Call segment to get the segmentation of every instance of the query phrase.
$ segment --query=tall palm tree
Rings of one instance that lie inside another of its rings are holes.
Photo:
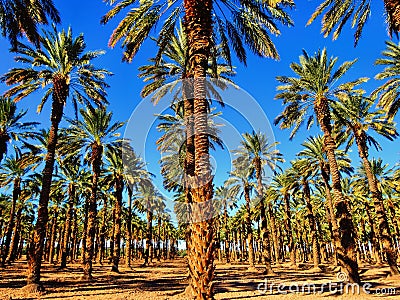
[[[40,284],[40,272],[44,238],[48,215],[47,209],[52,178],[58,135],[59,124],[62,118],[64,107],[69,97],[76,108],[77,102],[89,104],[91,100],[97,103],[106,102],[106,94],[105,89],[108,85],[104,81],[105,77],[110,72],[94,67],[91,61],[101,55],[104,51],[91,51],[85,52],[86,45],[82,34],[74,38],[71,29],[57,33],[55,27],[53,31],[45,31],[40,40],[41,50],[36,50],[27,45],[18,42],[15,52],[20,56],[16,57],[17,62],[22,62],[26,67],[12,69],[0,78],[9,85],[16,85],[6,92],[5,96],[15,96],[14,100],[17,101],[40,89],[46,88],[41,103],[38,107],[39,112],[48,99],[52,97],[51,125],[47,145],[47,151],[43,173],[43,183],[39,201],[38,216],[35,228],[32,246],[29,252],[27,284],[34,290],[43,288]]]
[[[334,204],[331,190],[330,177],[330,171],[329,164],[326,153],[324,150],[324,141],[323,136],[319,135],[315,137],[310,137],[301,145],[305,148],[296,155],[301,159],[307,159],[310,164],[309,167],[314,172],[318,171],[323,183],[326,201],[325,203],[327,211],[327,215],[328,225],[331,232],[331,237],[334,247],[335,243],[335,239],[339,239],[338,226],[336,218],[335,219]],[[335,154],[339,169],[346,174],[352,173],[351,162],[344,150],[336,150]],[[334,253],[335,264],[337,264],[336,249]]]
[[[291,162],[292,166],[292,170],[295,172],[294,176],[298,178],[302,187],[302,194],[305,201],[306,206],[307,210],[307,215],[309,222],[311,237],[313,260],[313,265],[315,270],[319,270],[319,265],[321,261],[320,254],[320,250],[319,239],[318,235],[317,228],[313,206],[311,200],[311,191],[310,182],[311,178],[315,175],[315,171],[307,159],[298,159]]]
[[[72,225],[75,207],[77,205],[78,185],[79,180],[84,176],[83,171],[81,164],[81,157],[77,156],[69,160],[64,160],[59,162],[59,165],[61,173],[61,177],[60,179],[68,195],[66,216],[64,230],[63,242],[61,246],[61,257],[60,268],[66,268],[67,264],[67,256],[71,249],[68,249],[71,236],[72,232]]]
[[[302,124],[306,122],[308,129],[314,122],[315,117],[324,135],[324,150],[327,156],[332,182],[332,187],[336,211],[336,217],[340,230],[340,239],[335,239],[339,263],[343,268],[351,282],[360,283],[356,255],[355,232],[350,210],[347,201],[342,192],[339,169],[335,152],[337,146],[332,131],[330,103],[339,92],[351,90],[360,83],[366,81],[364,77],[351,82],[346,82],[336,86],[337,83],[356,61],[345,62],[335,70],[337,58],[327,58],[326,48],[310,57],[305,50],[300,58],[300,63],[292,63],[291,68],[297,77],[278,76],[277,80],[283,84],[277,87],[278,93],[275,99],[282,100],[286,106],[284,110],[275,120],[275,124],[281,123],[280,128],[294,128],[290,136],[292,138]]]
[[[349,92],[338,95],[340,100],[333,104],[333,111],[336,118],[335,126],[339,129],[343,128],[345,135],[350,139],[348,143],[356,143],[359,155],[362,161],[368,182],[369,191],[370,191],[378,221],[378,229],[382,243],[384,253],[386,253],[388,263],[390,267],[392,276],[400,274],[397,264],[397,254],[390,234],[390,230],[388,220],[383,203],[382,191],[378,187],[378,183],[377,179],[372,171],[372,167],[368,158],[369,154],[369,146],[373,146],[380,151],[380,146],[377,140],[371,134],[372,131],[391,140],[398,136],[395,125],[392,121],[386,119],[384,111],[380,110],[371,110],[373,103],[371,100],[361,95]]]
[[[285,172],[278,174],[274,175],[271,185],[271,189],[275,191],[275,194],[283,196],[284,209],[285,221],[285,228],[288,241],[288,245],[290,257],[290,261],[292,266],[296,266],[296,254],[295,241],[293,235],[293,231],[292,216],[290,204],[291,193],[296,187],[297,183],[293,175],[293,171],[288,168]]]
[[[227,190],[230,197],[235,198],[242,196],[244,196],[245,200],[245,219],[248,248],[249,270],[255,270],[254,245],[252,220],[251,201],[251,191],[254,185],[251,181],[252,177],[252,169],[248,168],[238,165],[236,165],[234,170],[230,173],[230,177],[225,181],[224,185]]]
[[[276,148],[277,142],[270,143],[265,135],[261,132],[243,133],[243,139],[238,150],[234,150],[233,152],[237,157],[238,162],[241,161],[242,167],[248,168],[243,163],[251,165],[254,171],[257,182],[257,192],[260,200],[260,210],[262,234],[263,246],[263,257],[266,269],[265,272],[268,274],[273,274],[273,271],[271,267],[271,255],[269,249],[269,234],[267,226],[267,219],[266,208],[264,204],[264,188],[262,183],[264,174],[264,166],[268,167],[271,171],[275,170],[277,162],[283,162],[283,158],[281,153]],[[268,212],[271,213],[271,209],[268,205]]]
[[[400,49],[400,44],[396,44],[391,41],[386,41],[386,49],[382,53],[383,57],[376,60],[375,65],[381,66],[385,67],[383,71],[379,72],[374,78],[380,80],[385,80],[385,83],[380,86],[372,93],[372,97],[379,96],[379,100],[378,105],[387,111],[388,116],[392,118],[396,115],[400,107],[399,88],[400,90],[400,69],[399,65]]]
[[[60,23],[61,21],[59,14],[52,0],[36,0],[28,1],[8,0],[0,2],[0,24],[1,34],[8,39],[13,47],[17,46],[17,41],[23,34],[27,37],[29,41],[35,44],[35,46],[40,47],[40,35],[36,26],[42,24],[47,25],[49,22]]]
[[[0,97],[0,163],[7,151],[7,144],[12,140],[18,140],[23,137],[28,137],[32,135],[31,129],[32,130],[40,123],[34,122],[25,122],[23,123],[19,121],[26,115],[27,111],[21,111],[17,112],[16,103],[10,99],[4,97]]]
[[[117,15],[125,8],[132,8],[117,26],[110,39],[109,44],[112,48],[121,40],[124,48],[124,61],[131,61],[156,24],[163,19],[164,22],[157,39],[160,54],[168,43],[179,17],[183,14],[184,26],[187,38],[188,56],[188,67],[187,78],[194,78],[192,87],[193,93],[193,99],[191,107],[185,106],[194,113],[186,113],[186,116],[193,115],[193,119],[188,126],[193,128],[190,138],[195,133],[193,142],[194,156],[193,164],[187,167],[186,171],[188,177],[186,181],[189,187],[191,200],[198,206],[207,206],[202,209],[194,209],[190,214],[197,220],[203,220],[197,224],[190,227],[191,236],[193,241],[188,248],[189,267],[191,278],[189,283],[191,292],[197,299],[205,299],[212,298],[213,293],[212,284],[214,274],[213,251],[214,247],[213,226],[211,221],[206,221],[209,217],[212,206],[211,201],[213,193],[211,169],[209,160],[208,113],[209,106],[206,97],[206,80],[208,62],[214,45],[222,44],[224,55],[230,61],[231,54],[229,45],[231,44],[240,61],[246,61],[246,52],[243,44],[248,44],[250,50],[259,56],[277,58],[278,54],[268,33],[279,34],[275,21],[290,25],[292,21],[282,8],[286,6],[292,6],[293,2],[289,0],[264,2],[258,1],[216,1],[210,0],[204,1],[196,0],[172,1],[165,0],[161,2],[152,2],[120,1],[103,17],[102,22],[106,23]],[[117,1],[111,0],[112,5]]]
[[[338,38],[347,22],[351,21],[351,26],[356,28],[354,35],[355,41],[355,45],[357,45],[363,31],[365,25],[371,14],[371,1],[365,0],[324,0],[317,8],[308,21],[307,25],[309,25],[319,16],[323,14],[322,21],[322,32],[326,38],[333,32],[333,39],[336,40]],[[400,30],[400,5],[398,1],[394,0],[383,0],[386,13],[386,19],[388,26],[389,35],[392,36],[392,33],[398,34]]]
[[[112,112],[107,112],[105,108],[88,109],[79,111],[83,120],[69,119],[70,126],[65,131],[66,134],[63,140],[64,144],[62,145],[70,156],[74,156],[78,153],[84,154],[86,161],[92,166],[92,178],[90,196],[87,200],[88,209],[87,224],[87,229],[86,250],[84,254],[83,265],[84,273],[83,278],[87,280],[92,280],[92,270],[93,272],[92,262],[94,257],[95,229],[95,223],[97,212],[97,196],[99,188],[99,179],[103,162],[103,157],[105,152],[110,149],[114,149],[120,145],[120,141],[118,130],[123,126],[124,122],[118,122],[112,123]]]

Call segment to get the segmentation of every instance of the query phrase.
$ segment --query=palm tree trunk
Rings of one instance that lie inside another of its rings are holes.
[[[378,221],[378,229],[380,237],[382,244],[383,252],[386,256],[387,262],[390,268],[391,275],[400,275],[399,269],[397,265],[397,254],[392,241],[391,236],[388,220],[385,210],[383,202],[382,193],[378,188],[377,179],[372,171],[371,164],[368,158],[368,148],[366,140],[366,135],[363,131],[360,135],[355,128],[353,131],[355,136],[358,149],[359,155],[362,160],[366,174],[368,182],[369,190],[371,194],[376,214]],[[400,7],[398,4],[399,8],[399,12],[398,13],[400,18]]]
[[[144,264],[145,265],[149,265],[150,251],[152,239],[152,226],[153,214],[149,207],[147,213],[147,218],[146,237],[146,246],[144,258],[145,259]]]
[[[184,0],[185,17],[184,21],[188,44],[188,56],[189,72],[194,78],[193,92],[194,122],[195,176],[191,191],[192,199],[196,205],[191,212],[192,218],[190,228],[191,239],[188,256],[190,279],[189,283],[191,296],[197,299],[209,299],[213,298],[214,259],[214,252],[215,248],[213,227],[213,209],[211,201],[213,194],[213,188],[209,157],[208,118],[208,102],[206,98],[206,86],[205,79],[208,66],[208,59],[210,54],[212,31],[212,0]]]
[[[331,237],[333,249],[333,255],[335,267],[338,263],[337,258],[337,253],[335,245],[340,243],[340,237],[334,211],[334,206],[331,192],[331,188],[329,182],[330,178],[329,177],[329,170],[328,170],[325,162],[320,164],[321,177],[322,176],[325,188],[325,192],[327,201],[327,216],[329,228],[331,232]]]
[[[288,240],[288,243],[289,253],[291,265],[296,266],[296,253],[295,244],[292,232],[291,216],[290,207],[290,195],[286,192],[284,196],[285,210],[285,228]]]
[[[311,236],[312,247],[313,261],[314,268],[319,268],[320,260],[320,246],[318,240],[317,228],[316,226],[315,217],[313,212],[313,208],[311,203],[311,199],[309,183],[303,177],[302,181],[304,197],[306,201],[306,205],[307,209]]]
[[[57,224],[57,220],[58,214],[57,209],[54,213],[54,215],[52,223],[50,239],[49,258],[49,263],[51,264],[53,263],[54,251],[54,247],[56,236]]]
[[[348,276],[348,280],[352,283],[360,283],[360,279],[358,271],[357,255],[355,239],[355,232],[351,213],[347,201],[342,192],[339,170],[335,155],[336,144],[332,136],[330,113],[327,99],[323,97],[318,97],[314,103],[314,108],[319,124],[324,135],[324,149],[327,155],[332,179],[332,188],[335,202],[336,214],[336,219],[338,223],[340,232],[340,243],[335,239],[337,255],[339,264],[344,270]]]
[[[253,234],[251,216],[250,201],[251,203],[250,194],[250,187],[246,185],[244,188],[244,194],[246,202],[246,215],[245,219],[246,223],[247,239],[248,245],[249,261],[250,269],[254,268],[254,257],[253,238]]]
[[[229,240],[229,236],[228,221],[227,202],[225,198],[224,209],[224,226],[225,244],[225,251],[226,263],[230,263],[230,251],[229,246],[230,248]]]
[[[100,174],[100,169],[102,158],[103,149],[102,145],[97,144],[93,144],[92,149],[91,160],[93,176],[92,179],[91,194],[88,200],[87,232],[86,235],[86,250],[83,257],[83,270],[84,272],[83,279],[87,280],[91,280],[93,279],[92,275],[93,267],[92,265],[94,256],[94,248],[96,228],[97,200],[98,181]]]
[[[59,124],[63,114],[63,110],[69,91],[68,85],[66,79],[61,77],[53,78],[53,96],[51,116],[51,124],[48,137],[47,152],[45,159],[45,164],[42,175],[42,186],[38,206],[38,213],[34,231],[32,243],[30,245],[28,261],[27,280],[28,289],[31,291],[43,290],[43,288],[40,284],[40,274],[46,228],[46,225],[48,221],[48,205],[55,159],[55,153],[57,144]]]
[[[14,228],[15,222],[15,214],[16,204],[21,192],[20,187],[21,181],[19,177],[18,177],[14,179],[13,184],[12,202],[9,216],[9,220],[6,233],[5,240],[5,245],[2,260],[2,265],[4,265],[9,254],[10,250],[10,246],[12,237],[12,233]]]
[[[115,272],[119,272],[118,268],[119,264],[121,249],[120,244],[121,246],[121,226],[122,204],[122,200],[123,194],[122,196],[124,186],[123,185],[123,179],[121,175],[116,175],[116,181],[115,185],[116,195],[115,217],[115,221],[114,244],[113,262],[112,271]]]
[[[127,267],[131,267],[131,254],[132,234],[132,189],[128,184],[127,188],[128,192],[128,216],[126,222],[126,238],[125,236],[126,242],[126,258],[125,263]]]
[[[66,267],[66,263],[69,250],[68,247],[71,234],[72,223],[74,211],[75,197],[75,186],[71,183],[68,188],[69,199],[68,200],[68,210],[66,215],[64,237],[62,247],[61,261],[60,268],[64,268]]]
[[[22,205],[18,208],[16,215],[16,220],[13,232],[13,234],[9,251],[6,261],[7,262],[9,263],[15,260],[17,251],[20,234],[21,218],[23,208]]]
[[[260,198],[260,210],[261,226],[262,248],[262,252],[263,260],[265,265],[265,269],[264,273],[270,275],[274,275],[274,271],[272,270],[271,263],[271,254],[270,237],[267,220],[266,209],[264,201],[264,192],[262,183],[261,170],[261,162],[260,158],[256,158],[254,162],[256,172],[257,186],[257,192]],[[273,218],[269,202],[268,205],[267,203],[269,216]],[[276,230],[274,227],[275,233],[274,232],[276,238]]]
[[[7,143],[9,142],[10,138],[11,137],[7,134],[3,134],[5,133],[1,134],[0,135],[0,162],[1,162],[3,158],[7,151]]]

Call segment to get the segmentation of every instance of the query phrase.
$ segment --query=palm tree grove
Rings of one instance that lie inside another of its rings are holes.
[[[5,0],[0,3],[0,270],[0,300],[25,299],[286,299],[400,299],[400,149],[398,128],[400,104],[400,0],[308,0],[140,0],[67,1],[55,0]]]

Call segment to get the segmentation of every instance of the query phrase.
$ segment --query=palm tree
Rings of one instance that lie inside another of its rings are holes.
[[[0,97],[0,163],[3,157],[7,152],[7,143],[11,140],[18,140],[22,137],[28,137],[33,135],[31,131],[40,123],[34,122],[27,122],[21,123],[20,120],[26,115],[27,111],[23,111],[17,112],[17,108],[15,102],[8,98]]]
[[[355,41],[355,46],[358,43],[365,25],[371,14],[371,2],[366,0],[345,0],[347,1],[339,0],[324,0],[317,8],[308,21],[307,25],[309,25],[319,16],[323,13],[322,22],[322,32],[326,38],[333,30],[333,39],[336,40],[338,38],[347,22],[350,21],[353,27],[357,27],[354,35]],[[383,0],[386,12],[386,20],[388,24],[388,29],[390,37],[394,32],[397,36],[400,29],[400,4],[395,0]]]
[[[244,196],[245,200],[245,219],[247,238],[248,248],[249,270],[253,270],[255,269],[254,265],[255,261],[254,254],[254,248],[253,229],[252,222],[251,201],[250,194],[254,184],[251,182],[252,176],[252,170],[239,165],[236,165],[234,170],[230,173],[230,177],[225,181],[224,185],[227,190],[230,197],[235,198],[239,196]]]
[[[43,50],[36,50],[27,45],[18,42],[15,52],[19,55],[16,60],[25,64],[26,68],[13,68],[0,79],[10,85],[17,85],[6,92],[6,96],[15,96],[14,100],[17,101],[40,89],[46,88],[41,103],[38,107],[38,112],[51,95],[52,97],[51,125],[47,145],[47,151],[43,173],[43,183],[39,201],[38,216],[35,228],[32,246],[29,252],[27,283],[33,291],[40,289],[40,272],[44,238],[48,215],[47,209],[52,178],[58,135],[59,124],[62,118],[64,106],[70,96],[75,108],[78,101],[89,105],[91,99],[98,104],[106,101],[105,89],[107,85],[104,80],[109,71],[95,68],[90,62],[104,52],[94,51],[85,52],[86,45],[82,34],[74,39],[71,28],[66,31],[57,32],[55,28],[53,32],[46,31],[40,39],[40,44]]]
[[[121,141],[118,137],[117,131],[123,126],[122,122],[111,123],[113,113],[107,112],[105,108],[90,109],[80,110],[82,121],[69,119],[70,127],[66,129],[63,147],[67,150],[69,156],[74,156],[80,152],[85,154],[85,158],[90,164],[92,168],[92,177],[90,197],[87,200],[88,209],[87,224],[87,231],[86,250],[84,256],[83,264],[84,274],[83,278],[87,280],[92,280],[92,263],[94,256],[95,223],[97,212],[97,195],[99,187],[99,180],[104,153],[119,146]]]
[[[34,158],[27,153],[23,154],[21,152],[17,151],[15,155],[10,157],[5,160],[4,164],[0,166],[0,187],[12,186],[12,199],[9,219],[8,221],[8,225],[5,237],[5,247],[3,252],[1,264],[4,265],[9,255],[10,248],[12,235],[15,223],[16,206],[21,194],[21,186],[24,180],[24,177],[35,167],[33,164]]]
[[[292,168],[295,173],[294,175],[298,178],[300,183],[302,187],[302,192],[305,202],[307,210],[307,215],[309,222],[311,237],[313,256],[313,265],[315,270],[319,270],[319,265],[321,261],[320,254],[320,248],[316,222],[314,212],[313,206],[311,200],[311,196],[310,179],[315,175],[315,171],[307,159],[298,159],[291,162]]]
[[[213,193],[212,178],[209,157],[208,119],[207,115],[209,106],[206,97],[206,79],[208,63],[214,45],[222,44],[223,54],[230,61],[230,43],[240,61],[246,61],[246,52],[243,44],[248,44],[250,50],[260,56],[277,58],[278,54],[268,33],[279,34],[275,21],[289,25],[293,23],[281,7],[294,5],[291,0],[260,2],[262,1],[215,1],[211,0],[203,1],[198,0],[173,2],[165,0],[161,2],[140,2],[137,6],[135,1],[120,1],[102,18],[102,23],[106,23],[117,15],[125,8],[131,8],[130,12],[119,22],[110,39],[109,44],[112,48],[121,40],[124,48],[124,61],[131,61],[151,31],[161,19],[165,19],[157,40],[159,47],[159,54],[163,52],[179,18],[183,13],[184,25],[187,37],[188,57],[187,78],[194,78],[191,88],[193,91],[192,112],[185,115],[194,117],[189,126],[195,131],[193,146],[194,164],[187,167],[185,171],[188,178],[186,182],[190,191],[190,197],[193,203],[202,203],[203,209],[195,209],[190,213],[194,220],[203,220],[190,228],[192,242],[188,248],[189,268],[191,277],[190,284],[190,291],[195,297],[205,299],[213,297],[212,282],[214,274],[213,251],[213,226],[211,221],[206,221],[212,209],[211,201]],[[112,5],[117,1],[111,0]]]
[[[382,52],[383,58],[380,58],[375,61],[375,65],[384,66],[384,70],[379,73],[375,76],[375,79],[382,80],[386,80],[386,82],[375,90],[372,94],[372,98],[373,97],[379,96],[379,100],[378,105],[386,110],[389,117],[392,118],[396,115],[400,107],[399,93],[400,83],[400,69],[398,64],[399,60],[400,50],[400,45],[396,44],[391,41],[386,41],[386,50]]]
[[[144,266],[146,266],[151,262],[152,258],[152,254],[153,248],[152,244],[153,236],[152,232],[153,230],[152,224],[154,216],[154,212],[158,202],[162,202],[163,199],[160,193],[159,193],[151,182],[152,181],[147,180],[142,182],[139,186],[138,191],[139,193],[135,201],[135,206],[140,213],[146,213],[147,224],[146,229],[146,246],[144,256]]]
[[[2,36],[7,38],[13,47],[17,46],[17,41],[23,34],[27,37],[29,41],[35,44],[35,46],[40,47],[40,36],[38,32],[37,25],[43,24],[47,25],[50,21],[56,23],[60,23],[61,21],[59,14],[52,0],[38,0],[26,1],[9,0],[0,2],[0,17],[1,21],[0,26]]]
[[[290,257],[290,261],[292,266],[296,266],[296,252],[295,243],[293,235],[293,229],[290,203],[290,199],[292,190],[296,188],[297,183],[293,175],[293,171],[288,168],[285,172],[278,174],[274,175],[271,185],[271,189],[274,190],[276,195],[280,195],[283,197],[285,221],[285,228],[288,241],[288,245]]]
[[[350,281],[358,283],[360,280],[358,272],[358,266],[356,258],[356,248],[354,232],[354,227],[347,201],[342,192],[339,169],[336,157],[335,151],[337,147],[332,131],[330,106],[330,102],[338,93],[351,90],[357,85],[367,79],[361,78],[351,82],[347,82],[339,85],[335,85],[356,61],[345,62],[334,71],[337,58],[327,58],[326,48],[312,56],[309,56],[305,50],[300,58],[300,64],[292,63],[291,68],[298,77],[277,76],[277,80],[284,85],[277,86],[278,93],[275,98],[281,100],[287,105],[283,112],[275,119],[275,124],[281,123],[280,128],[287,128],[294,127],[290,137],[292,138],[303,123],[306,123],[308,128],[314,123],[314,112],[318,123],[324,135],[324,149],[328,159],[330,172],[332,180],[332,187],[336,211],[336,219],[339,225],[341,235],[340,240],[336,239],[335,240],[339,263],[347,274]]]
[[[333,106],[333,111],[337,120],[335,124],[339,129],[343,128],[345,136],[349,138],[349,143],[356,142],[359,155],[362,161],[368,182],[369,191],[371,195],[379,224],[378,229],[382,243],[384,253],[386,253],[388,263],[390,267],[392,276],[400,274],[397,264],[397,254],[390,235],[390,230],[388,220],[383,203],[382,191],[378,187],[378,183],[377,179],[372,171],[372,167],[368,158],[369,152],[369,146],[373,145],[377,150],[381,150],[378,142],[374,137],[370,135],[370,132],[374,132],[391,140],[398,136],[395,125],[392,121],[386,119],[384,111],[380,110],[370,111],[373,103],[370,99],[366,98],[361,95],[350,93],[344,93],[339,96],[340,101],[336,102]]]
[[[301,159],[307,159],[310,164],[310,169],[314,172],[318,171],[323,183],[326,202],[328,226],[331,232],[331,238],[333,242],[333,247],[335,244],[335,239],[339,239],[338,225],[334,211],[334,203],[332,197],[330,179],[330,171],[329,164],[326,153],[324,150],[324,141],[323,136],[319,135],[315,137],[310,137],[301,145],[305,148],[296,155]],[[340,170],[349,175],[352,171],[350,160],[345,152],[341,150],[336,150],[335,153],[337,162]],[[337,260],[336,249],[334,253],[335,264],[337,264]]]
[[[66,268],[67,264],[67,256],[71,249],[68,249],[70,239],[72,232],[72,224],[74,213],[75,207],[77,203],[77,193],[78,183],[80,179],[84,176],[83,171],[81,164],[81,158],[82,157],[78,156],[68,160],[59,161],[59,165],[61,173],[61,180],[67,192],[68,197],[67,204],[67,208],[63,240],[61,247],[61,257],[60,268]]]
[[[274,171],[276,167],[276,163],[283,161],[282,155],[276,148],[277,142],[270,143],[265,135],[260,132],[252,132],[252,134],[248,133],[243,134],[243,140],[241,141],[241,145],[238,150],[232,152],[237,156],[238,162],[242,161],[242,167],[248,168],[245,164],[251,165],[254,171],[257,182],[257,192],[261,200],[260,203],[260,213],[262,225],[261,226],[262,230],[263,250],[263,257],[266,268],[266,274],[273,274],[273,271],[271,267],[271,255],[269,249],[269,234],[267,226],[267,217],[264,202],[264,189],[262,181],[263,181],[264,166],[267,166],[270,170]],[[268,211],[271,215],[271,209],[268,205]]]

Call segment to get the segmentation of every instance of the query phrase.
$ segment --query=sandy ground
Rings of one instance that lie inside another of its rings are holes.
[[[58,270],[57,266],[44,265],[42,275],[46,292],[42,294],[26,294],[21,289],[25,283],[26,262],[21,261],[5,268],[0,268],[0,300],[23,299],[98,299],[102,300],[109,299],[113,300],[134,299],[140,300],[151,299],[186,299],[184,292],[187,283],[186,278],[187,273],[184,259],[156,262],[151,266],[142,268],[140,262],[134,263],[131,268],[121,267],[118,274],[110,272],[111,266],[107,265],[94,265],[94,272],[95,282],[85,282],[81,280],[82,270],[79,264],[71,265],[65,270]],[[321,265],[321,270],[315,272],[308,264],[301,265],[295,270],[287,264],[273,267],[277,275],[265,277],[262,273],[262,265],[257,265],[258,270],[249,270],[246,265],[237,263],[227,264],[217,262],[215,284],[216,299],[308,299],[400,299],[400,278],[388,277],[389,269],[385,267],[380,267],[367,265],[360,267],[363,285],[359,287],[344,286],[340,294],[340,279],[332,266],[326,265]]]

